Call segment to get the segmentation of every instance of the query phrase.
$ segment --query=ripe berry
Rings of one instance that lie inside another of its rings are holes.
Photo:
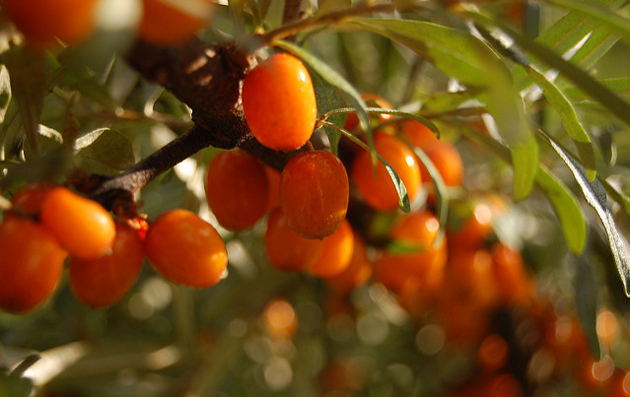
[[[242,96],[243,109],[246,121],[253,135],[262,145],[275,150],[290,150],[299,148],[307,142],[312,134],[317,114],[317,107],[314,89],[309,73],[300,60],[288,54],[278,53],[268,58],[248,73],[243,81]]]
[[[459,186],[463,183],[464,165],[460,153],[454,145],[445,141],[440,141],[422,149],[434,165],[441,177],[445,185],[451,187]],[[423,181],[430,181],[431,177],[424,165],[420,162],[420,167]]]
[[[93,260],[83,260],[72,257],[69,264],[69,280],[71,288],[78,300],[91,307],[102,307],[109,306],[119,301],[131,288],[135,282],[141,269],[144,257],[143,242],[135,229],[125,223],[116,222],[116,236],[111,252]]]
[[[145,239],[145,252],[148,259],[158,272],[171,281],[186,286],[196,288],[204,288],[212,286],[219,282],[227,268],[228,261],[226,248],[220,236],[214,227],[192,212],[182,209],[174,209],[161,214],[150,226]]]
[[[349,199],[349,183],[347,173],[343,164],[338,157],[326,151],[313,151],[299,154],[291,159],[284,168],[281,175],[280,188],[280,201],[282,209],[290,225],[297,233],[306,238],[322,238],[330,235],[337,230],[345,218]]]
[[[419,148],[423,149],[436,143],[440,142],[435,133],[423,124],[415,120],[410,119],[404,120],[400,123],[400,132],[411,144]]]
[[[392,109],[391,105],[388,101],[381,97],[377,95],[370,93],[365,93],[360,96],[366,103],[367,107],[378,107],[386,109]],[[344,129],[351,132],[359,127],[359,120],[356,113],[349,113],[344,124]],[[382,113],[375,117],[378,123],[382,123],[393,119],[391,114]]]
[[[92,32],[94,26],[95,10],[98,0],[5,0],[2,4],[3,10],[9,18],[24,35],[28,42],[37,47],[43,48],[53,46],[58,39],[68,44],[73,44],[83,40]]]
[[[353,231],[348,221],[344,220],[340,227],[333,233],[322,240],[323,242],[322,252],[318,259],[307,271],[311,274],[318,277],[325,278],[336,276],[346,269],[351,262],[354,245],[354,236]]]
[[[209,205],[220,224],[227,229],[239,231],[252,227],[267,212],[268,188],[268,182],[264,167],[256,158],[244,151],[237,150],[235,151],[224,151],[215,156],[208,166],[206,182],[206,197]]]
[[[186,1],[160,0],[143,0],[143,13],[138,35],[144,40],[153,44],[165,46],[171,46],[179,44],[194,37],[206,24],[212,12],[212,3],[208,0],[190,0]]]
[[[56,187],[47,194],[43,202],[41,212],[41,224],[53,233],[63,247],[68,251],[71,256],[86,260],[98,258],[109,251],[114,241],[115,235],[115,225],[110,213],[98,203],[75,193],[64,187]]]
[[[365,201],[373,208],[382,211],[397,209],[399,200],[394,184],[384,165],[379,162],[376,167],[376,173],[374,173],[372,158],[369,152],[361,151],[353,162],[351,169],[351,176]],[[376,151],[391,165],[405,185],[409,199],[413,200],[418,193],[421,183],[421,174],[415,155],[404,143],[394,136],[384,133],[376,133],[374,137],[374,144]]]
[[[0,228],[0,309],[12,313],[24,313],[34,309],[50,297],[56,288],[62,276],[64,260],[67,256],[67,252],[61,248],[55,237],[47,230],[30,220],[13,215],[6,214]]]
[[[339,294],[347,294],[355,288],[363,284],[369,280],[372,274],[372,265],[367,255],[366,244],[362,238],[358,233],[354,232],[352,255],[350,262],[344,270],[338,274],[332,277],[326,279],[326,283],[331,289]]]
[[[317,260],[321,254],[323,247],[323,241],[316,239],[307,239],[299,235],[289,226],[288,222],[281,209],[277,206],[270,214],[267,221],[267,228],[264,239],[267,256],[271,264],[278,270],[299,271],[304,271],[312,266]]]
[[[40,182],[42,183],[34,183],[20,189],[11,199],[12,207],[13,211],[27,215],[36,216],[40,213],[44,199],[49,192],[58,185],[51,183]]]

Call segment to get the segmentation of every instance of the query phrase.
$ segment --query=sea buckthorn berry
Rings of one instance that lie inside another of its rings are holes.
[[[82,196],[64,187],[56,187],[47,194],[43,202],[40,216],[42,225],[52,232],[64,248],[68,251],[71,256],[83,259],[95,259],[105,254],[110,250],[115,238],[115,223],[109,212],[98,203]]]
[[[495,306],[499,301],[499,296],[498,287],[493,272],[492,256],[490,252],[484,249],[460,250],[450,252],[447,275],[449,282],[449,289],[471,305],[475,305],[482,309]]]
[[[325,278],[336,276],[346,269],[351,262],[354,245],[354,236],[352,228],[347,220],[344,220],[339,228],[333,233],[323,239],[323,245],[322,252],[318,259],[307,271],[311,274],[318,277]]]
[[[452,249],[472,249],[481,247],[488,239],[492,234],[494,230],[494,223],[495,213],[489,202],[475,199],[471,201],[459,202],[454,202],[449,218],[447,233]],[[501,209],[496,210],[501,212]]]
[[[33,310],[49,298],[57,287],[62,275],[64,261],[68,254],[60,245],[52,233],[30,220],[6,213],[0,229],[0,309],[12,313],[23,313]]]
[[[396,268],[408,278],[413,278],[419,281],[419,286],[426,290],[434,290],[441,285],[444,275],[444,270],[447,258],[446,245],[446,239],[442,239],[436,247],[435,242],[439,235],[440,225],[435,215],[429,211],[420,211],[404,215],[393,227],[388,234],[389,238],[397,244],[404,247],[400,252],[386,251],[379,260],[381,265]]]
[[[498,243],[492,250],[493,268],[493,273],[500,297],[503,305],[510,306],[529,303],[533,293],[533,283],[527,272],[521,255],[519,251],[502,243]]]
[[[326,283],[331,289],[339,294],[347,294],[355,288],[367,282],[370,278],[372,274],[372,265],[368,257],[366,244],[362,237],[356,232],[354,232],[352,255],[350,262],[346,268],[340,273],[332,277],[326,278]]]
[[[336,156],[326,151],[313,151],[299,154],[290,159],[282,171],[280,185],[280,201],[282,209],[290,225],[297,233],[306,238],[322,238],[330,235],[337,230],[345,218],[347,212],[349,197],[349,184],[347,172],[341,160]]]
[[[91,34],[94,27],[96,6],[99,0],[5,0],[2,4],[3,10],[9,18],[24,35],[30,44],[43,48],[55,45],[58,39],[68,44],[73,44],[81,41]]]
[[[375,94],[369,93],[365,93],[361,95],[367,106],[368,107],[378,107],[386,109],[392,109],[391,105],[388,101],[381,97]],[[359,120],[356,113],[349,113],[344,124],[344,129],[351,132],[355,130],[359,127]],[[383,113],[378,115],[375,119],[380,124],[390,120],[394,117],[391,114]]]
[[[72,257],[69,264],[69,280],[71,288],[78,300],[91,307],[104,307],[112,305],[122,299],[132,287],[136,280],[142,267],[144,256],[143,242],[137,232],[129,224],[116,222],[116,236],[111,252],[93,260],[83,260]]]
[[[179,44],[194,37],[206,24],[212,12],[212,3],[208,0],[187,0],[183,1],[169,0],[143,0],[143,12],[138,35],[144,40],[153,44],[165,46],[171,46]]]
[[[432,130],[423,124],[415,120],[410,119],[404,120],[400,123],[400,132],[413,146],[424,149],[440,141]]]
[[[222,278],[228,263],[227,252],[224,242],[213,226],[192,212],[184,209],[174,209],[161,214],[150,226],[145,239],[145,252],[148,259],[158,272],[171,281],[175,283],[194,288],[205,288],[217,284]]]
[[[461,186],[463,181],[464,171],[464,166],[462,158],[456,147],[451,143],[444,141],[440,141],[424,148],[423,150],[427,156],[431,161],[437,170],[446,186],[451,187]],[[430,181],[431,177],[428,172],[425,166],[420,161],[420,168],[423,181]]]
[[[206,199],[219,224],[229,230],[240,231],[250,228],[263,217],[267,210],[268,190],[268,182],[264,167],[255,157],[246,152],[240,150],[224,151],[216,155],[209,164],[207,172],[206,185]]]
[[[264,166],[269,188],[268,193],[267,212],[271,211],[274,208],[280,204],[280,187],[281,173],[275,169],[267,165]]]
[[[323,241],[316,239],[307,239],[299,235],[290,227],[288,222],[281,209],[277,206],[269,215],[267,222],[267,228],[264,239],[267,256],[271,264],[278,270],[295,271],[304,271],[312,266],[317,260],[322,253],[323,245]]]
[[[18,213],[34,216],[39,215],[45,196],[54,188],[59,186],[52,183],[39,182],[31,184],[20,189],[11,199],[12,206],[12,210]]]
[[[296,149],[304,145],[312,135],[317,115],[317,107],[313,85],[309,73],[301,61],[293,56],[285,53],[279,53],[271,56],[249,72],[244,79],[242,91],[242,97],[243,109],[246,121],[253,135],[262,145],[275,150],[289,150]]]
[[[359,192],[366,202],[376,210],[385,211],[395,210],[398,206],[399,200],[395,186],[383,163],[377,162],[375,174],[371,154],[366,151],[361,151],[354,160],[351,169],[351,175]],[[376,152],[384,158],[396,172],[406,187],[409,199],[413,200],[418,194],[422,180],[419,166],[414,154],[404,143],[394,136],[383,133],[376,133],[374,137],[374,145]]]

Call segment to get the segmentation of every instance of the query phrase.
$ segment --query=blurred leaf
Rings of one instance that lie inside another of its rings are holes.
[[[528,196],[534,181],[538,159],[538,149],[535,137],[526,120],[523,104],[512,82],[510,73],[491,49],[479,39],[465,32],[426,22],[406,20],[355,18],[350,18],[347,23],[355,24],[391,39],[409,48],[430,61],[439,69],[448,75],[469,86],[484,90],[485,100],[490,114],[494,117],[500,133],[505,140],[510,151],[514,171],[513,190],[513,198],[518,201]]]
[[[613,6],[604,6],[593,2],[569,0],[546,0],[551,4],[559,6],[565,9],[570,10],[583,16],[588,20],[594,22],[596,26],[604,26],[620,36],[627,42],[630,43],[630,19],[628,19],[628,15],[625,11],[629,10],[630,6],[626,5],[620,9]]]
[[[30,397],[33,390],[33,385],[30,379],[4,374],[0,374],[0,396],[7,397]]]
[[[24,48],[13,48],[3,54],[3,59],[9,71],[11,86],[13,97],[19,106],[19,110],[28,142],[34,151],[38,153],[39,149],[37,138],[37,130],[43,106],[43,102],[47,87],[47,61],[44,53],[32,52]]]
[[[588,179],[592,181],[596,175],[596,163],[592,144],[589,136],[582,125],[578,117],[572,104],[554,83],[548,80],[544,75],[533,68],[525,66],[526,70],[533,80],[537,84],[541,87],[545,96],[561,118],[567,132],[573,141],[577,149],[582,165],[585,167]]]
[[[135,164],[135,157],[132,143],[127,136],[113,130],[103,128],[91,132],[77,139],[74,148],[78,159],[92,163],[98,163],[114,170],[124,170]]]
[[[317,0],[318,9],[317,13],[320,15],[327,13],[349,8],[352,2],[351,0]]]
[[[11,166],[4,177],[0,177],[0,188],[5,189],[27,182],[48,181],[56,181],[65,175],[72,167],[72,154],[62,147],[57,149],[48,151],[40,157],[35,157],[26,162]]]
[[[576,259],[576,273],[574,283],[574,287],[577,292],[574,297],[575,301],[577,315],[584,333],[588,341],[591,352],[596,359],[601,358],[601,352],[596,328],[597,324],[597,312],[600,306],[600,296],[598,292],[602,286],[598,282],[598,278],[594,272],[591,261],[587,260],[585,256],[581,256]]]
[[[326,63],[320,60],[307,51],[295,45],[285,41],[277,41],[272,44],[292,53],[301,59],[312,69],[318,74],[329,84],[347,95],[349,100],[356,111],[362,127],[367,134],[370,147],[373,147],[373,142],[368,115],[365,103],[362,98],[360,93],[344,78]]]
[[[630,101],[630,77],[621,77],[617,78],[613,78],[597,80],[599,84],[614,92],[626,101]],[[580,103],[581,104],[599,104],[593,101],[591,97],[578,87],[572,86],[563,90],[565,94],[571,101]]]
[[[0,123],[3,123],[12,97],[10,78],[7,68],[3,65],[0,65]]]
[[[583,167],[572,159],[564,150],[547,135],[541,131],[542,135],[570,169],[582,191],[586,200],[595,210],[602,223],[607,236],[609,245],[613,255],[617,269],[624,285],[626,295],[630,296],[630,265],[628,262],[628,253],[616,225],[612,211],[607,199],[606,192],[601,183],[597,180],[590,182],[587,178]]]

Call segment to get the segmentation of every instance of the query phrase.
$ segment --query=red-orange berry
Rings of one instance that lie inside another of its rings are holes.
[[[372,274],[372,265],[368,257],[366,243],[358,233],[354,232],[352,255],[350,262],[344,270],[338,274],[332,277],[326,278],[326,283],[331,289],[339,294],[344,294],[348,293],[358,286],[362,285],[368,281]]]
[[[143,6],[143,12],[140,26],[138,34],[144,40],[153,44],[165,46],[171,46],[179,44],[194,37],[207,23],[213,9],[212,4],[209,0],[192,0],[186,1],[160,0],[142,0]]]
[[[20,189],[11,199],[12,206],[12,210],[18,213],[35,216],[39,215],[44,199],[49,192],[58,185],[51,183],[40,182],[31,184]]]
[[[308,71],[300,60],[291,55],[284,53],[279,53],[271,56],[249,72],[244,79],[242,91],[242,99],[244,115],[248,125],[253,135],[262,145],[275,150],[290,150],[299,148],[307,142],[312,134],[317,116],[317,107],[313,85]]]
[[[62,275],[64,261],[68,254],[65,250],[61,248],[55,237],[47,230],[30,220],[6,213],[0,229],[0,309],[12,313],[23,313],[33,310],[49,298],[57,287]]]
[[[105,254],[110,250],[115,238],[115,224],[109,212],[98,203],[71,191],[64,187],[56,187],[47,194],[43,202],[40,216],[42,225],[53,233],[63,247],[68,251],[70,255],[82,259],[95,259]]]
[[[318,259],[307,271],[311,274],[318,277],[325,278],[333,277],[339,274],[347,268],[351,261],[354,245],[354,236],[352,228],[347,220],[344,220],[339,228],[333,233],[323,239],[323,243],[322,252]]]
[[[214,227],[194,213],[183,209],[175,209],[163,213],[150,225],[145,241],[145,252],[148,259],[155,269],[166,278],[175,283],[194,288],[205,288],[217,284],[222,278],[227,268],[228,259],[225,244]]]
[[[206,182],[206,199],[219,224],[229,230],[240,231],[250,228],[263,217],[267,210],[268,191],[269,187],[264,167],[255,157],[246,152],[239,150],[233,151],[224,151],[216,155],[208,166]]]
[[[349,183],[347,173],[343,164],[338,157],[326,151],[313,151],[299,154],[291,159],[283,169],[280,184],[280,204],[289,224],[297,233],[306,238],[322,238],[330,235],[337,230],[345,218],[347,212],[349,197]]]
[[[351,169],[351,175],[360,194],[368,204],[375,209],[382,211],[389,211],[398,208],[399,198],[394,184],[384,165],[378,161],[375,174],[372,161],[372,157],[369,152],[363,151],[358,154],[354,160]],[[404,143],[394,136],[384,133],[376,133],[374,137],[374,145],[376,152],[384,158],[396,172],[406,187],[409,199],[413,200],[418,194],[422,180],[419,166],[413,153]]]
[[[432,130],[423,124],[415,120],[409,119],[407,120],[403,120],[400,124],[400,132],[412,145],[422,149],[424,149],[440,141]]]
[[[116,222],[116,235],[114,243],[110,252],[94,260],[83,260],[72,257],[69,264],[69,280],[71,288],[78,300],[91,307],[104,307],[112,305],[122,299],[132,287],[136,280],[141,269],[144,257],[143,242],[135,229],[125,223]]]
[[[68,44],[73,44],[83,40],[93,31],[95,19],[95,10],[98,0],[5,0],[2,4],[3,10],[9,18],[24,35],[29,43],[37,47],[49,47],[55,44],[58,39]]]
[[[460,153],[454,145],[445,141],[440,141],[422,149],[431,161],[440,175],[445,185],[449,187],[454,187],[462,185],[464,172],[464,165]],[[421,162],[420,167],[423,181],[430,181],[431,179],[427,169]]]
[[[267,222],[267,227],[264,240],[267,256],[271,264],[278,270],[299,271],[304,271],[312,266],[317,260],[321,254],[323,247],[323,241],[316,239],[307,239],[299,235],[290,227],[288,222],[281,209],[277,206],[269,215]]]

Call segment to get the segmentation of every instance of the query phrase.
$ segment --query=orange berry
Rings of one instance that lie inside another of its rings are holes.
[[[224,151],[216,155],[208,166],[206,182],[206,199],[219,224],[229,230],[240,231],[250,228],[263,217],[267,210],[268,190],[268,182],[263,165],[253,156],[246,152],[239,150],[233,151]]]
[[[289,150],[296,149],[304,145],[312,135],[317,115],[317,106],[313,85],[308,71],[301,61],[293,56],[285,53],[278,53],[271,56],[249,72],[244,79],[242,91],[242,99],[244,115],[248,125],[253,135],[262,145],[275,150]]]
[[[225,245],[221,237],[213,226],[191,211],[180,209],[174,209],[163,213],[150,225],[145,241],[145,252],[148,259],[157,271],[172,282],[192,288],[205,288],[217,284],[222,278],[227,268],[228,259]]]
[[[391,105],[388,101],[381,97],[375,94],[369,93],[365,93],[361,95],[362,99],[366,102],[367,107],[378,107],[386,109],[392,109]],[[356,113],[349,113],[344,124],[344,129],[351,132],[359,127],[359,120]],[[394,117],[390,114],[383,113],[378,115],[376,119],[378,123],[382,123],[390,120]]]
[[[340,273],[332,277],[327,278],[326,282],[329,287],[337,293],[344,294],[365,283],[370,279],[372,272],[372,266],[367,254],[367,249],[366,244],[363,239],[358,233],[354,232],[352,255],[349,265]]]
[[[294,309],[290,302],[282,298],[276,298],[267,303],[263,311],[263,318],[266,329],[269,334],[274,337],[283,339],[293,337],[298,329],[297,317]]]
[[[440,141],[432,130],[423,124],[413,119],[409,119],[407,120],[403,120],[400,124],[400,132],[412,145],[421,149],[424,149]]]
[[[533,284],[528,275],[520,253],[517,249],[513,248],[499,242],[492,250],[493,266],[493,273],[500,298],[503,305],[508,305],[525,304],[531,300],[533,292]]]
[[[509,353],[509,348],[507,343],[504,338],[497,334],[492,333],[486,336],[481,342],[477,352],[477,359],[482,367],[487,372],[493,372],[498,370],[504,366],[507,361]]]
[[[316,239],[307,239],[299,235],[290,227],[286,218],[280,208],[276,207],[269,215],[267,222],[267,228],[264,239],[267,256],[271,264],[278,270],[299,271],[303,271],[311,267],[317,260],[321,254],[323,247],[323,241]]]
[[[55,45],[58,39],[68,44],[74,44],[83,40],[90,35],[94,27],[96,6],[99,0],[5,0],[2,4],[3,10],[9,18],[24,35],[28,42],[37,47],[43,48]]]
[[[208,0],[189,0],[185,1],[163,0],[143,0],[143,13],[138,33],[141,39],[156,45],[171,46],[179,44],[194,37],[207,23],[212,11],[212,3]]]
[[[282,171],[280,185],[280,201],[282,209],[290,225],[297,233],[306,238],[322,238],[330,235],[339,228],[346,216],[349,198],[349,183],[347,173],[343,164],[338,157],[326,151],[313,151],[298,154],[289,161]]]
[[[67,256],[67,252],[61,248],[55,237],[47,230],[30,220],[6,213],[0,229],[0,309],[12,313],[23,313],[33,310],[49,298],[56,288],[62,276],[64,260]]]
[[[56,187],[47,194],[43,202],[40,216],[42,225],[52,232],[64,248],[68,251],[71,256],[83,259],[95,259],[105,254],[110,250],[115,238],[115,224],[109,212],[98,203],[71,191],[64,187]]]
[[[11,199],[12,209],[16,212],[34,216],[40,213],[44,199],[49,192],[58,185],[51,183],[40,182],[42,183],[34,183],[20,189]]]
[[[442,240],[436,248],[434,244],[438,236],[440,228],[439,222],[435,215],[429,211],[420,211],[404,215],[393,227],[388,234],[389,238],[395,242],[406,246],[410,249],[418,251],[410,252],[385,252],[379,260],[381,266],[391,267],[390,271],[402,273],[408,279],[413,278],[417,279],[424,290],[435,290],[442,282],[444,275],[444,270],[447,258],[446,245],[446,239]]]
[[[455,215],[454,219],[449,221],[449,226],[447,230],[447,235],[453,249],[472,249],[481,247],[484,243],[492,234],[494,230],[493,222],[494,220],[494,214],[490,205],[483,201],[473,201],[475,202],[465,203],[460,207],[465,214],[454,214],[458,211],[457,205],[454,205],[455,210],[450,212]]]
[[[322,252],[318,259],[307,271],[311,274],[318,277],[327,278],[335,276],[339,274],[347,268],[352,258],[354,245],[354,236],[352,228],[347,220],[344,220],[339,228],[333,233],[323,239],[323,245]]]
[[[269,187],[268,192],[268,199],[267,212],[271,211],[274,208],[279,205],[280,201],[280,187],[281,173],[275,169],[269,166],[265,165],[264,167]]]
[[[459,152],[451,143],[440,141],[428,146],[423,149],[425,153],[429,158],[439,173],[445,185],[451,187],[459,186],[463,183],[464,169],[463,161]],[[420,167],[423,181],[430,181],[431,177],[428,172],[425,166],[420,161]]]
[[[354,159],[351,170],[351,175],[359,192],[367,203],[375,209],[382,211],[394,210],[398,207],[399,199],[394,185],[384,165],[378,161],[375,174],[370,152],[362,151]],[[374,144],[376,151],[391,165],[405,185],[410,200],[414,199],[419,191],[421,183],[421,174],[415,155],[403,142],[391,135],[377,132],[374,136]]]
[[[463,250],[459,249],[450,253],[448,267],[446,276],[449,280],[449,289],[461,299],[466,301],[481,308],[493,307],[498,302],[499,294],[498,296],[497,285],[493,273],[493,269],[492,256],[490,252],[484,249],[470,250]]]
[[[72,257],[69,264],[69,280],[71,288],[78,300],[91,307],[103,307],[112,305],[122,299],[132,287],[136,280],[141,269],[144,257],[144,251],[143,242],[137,232],[130,226],[124,223],[116,222],[116,236],[111,252],[93,260],[83,260]]]

